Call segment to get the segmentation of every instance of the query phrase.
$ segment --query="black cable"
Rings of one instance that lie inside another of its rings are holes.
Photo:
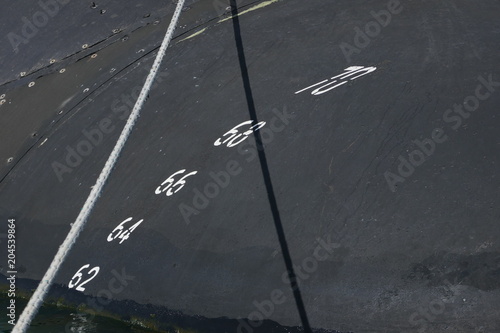
[[[272,183],[265,152],[260,133],[260,131],[255,131],[254,136],[258,150],[258,154],[262,172],[270,206],[272,213],[277,234],[279,240],[289,279],[296,303],[296,304],[305,333],[312,333],[299,287],[287,243]],[[258,123],[256,111],[247,68],[239,21],[238,10],[236,0],[230,0],[235,40],[238,53],[240,67],[250,118]]]

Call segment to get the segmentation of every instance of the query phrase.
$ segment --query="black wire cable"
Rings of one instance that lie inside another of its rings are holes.
[[[255,131],[254,136],[258,150],[258,154],[262,172],[277,234],[287,270],[290,283],[302,324],[305,333],[312,333],[299,287],[287,243],[273,187],[266,156],[260,133],[260,131]],[[236,0],[230,0],[235,40],[238,53],[239,62],[250,118],[258,123],[256,111],[252,92],[248,72],[239,22],[238,10]]]

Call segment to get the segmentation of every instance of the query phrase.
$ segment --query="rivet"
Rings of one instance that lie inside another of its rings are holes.
[[[63,112],[63,110],[61,110],[57,113],[60,114],[64,113]]]
[[[144,15],[143,18],[147,18],[150,17],[150,13],[148,13]]]
[[[27,73],[25,72],[21,72],[20,75],[22,77],[26,76]]]
[[[159,24],[160,21],[158,20],[156,20],[152,23],[155,25]]]
[[[100,13],[101,15],[105,13],[106,13],[106,9],[105,11],[104,9],[100,11]]]
[[[93,54],[92,53],[91,58],[96,58],[97,56],[97,54]]]
[[[5,99],[1,99],[3,100],[0,100],[0,105],[1,105],[5,104],[6,100]]]
[[[29,83],[28,87],[33,87],[35,84],[35,82],[33,81]]]
[[[116,33],[120,32],[120,29],[113,29],[112,32],[116,34]]]
[[[61,73],[61,74],[65,72],[67,70],[63,68],[64,69],[62,69],[58,72]]]
[[[124,36],[122,39],[122,41],[126,41],[130,38],[128,36]]]
[[[0,99],[4,99],[6,96],[7,95],[3,94],[0,96]]]
[[[7,163],[11,163],[13,161],[13,157],[11,157],[7,159]]]
[[[52,64],[56,62],[56,60],[55,59],[51,59],[50,62],[50,64]]]
[[[141,49],[136,52],[138,53],[142,53],[146,51],[143,49]]]
[[[87,93],[89,90],[89,88],[86,88],[82,91],[85,93]]]
[[[97,9],[97,4],[94,2],[91,3],[91,8],[95,9],[96,7]]]
[[[90,46],[87,44],[83,44],[82,47],[84,49],[88,48]]]
[[[117,70],[115,68],[111,68],[110,73],[112,73]]]

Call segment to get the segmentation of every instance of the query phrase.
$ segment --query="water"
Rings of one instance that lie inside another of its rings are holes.
[[[52,306],[43,306],[40,311],[33,321],[27,333],[123,333],[152,333],[154,331],[134,326],[112,319],[101,317],[95,317],[90,321],[90,315],[85,315],[69,309]],[[6,333],[12,331],[13,326],[7,323],[9,319],[5,314],[5,310],[0,311],[2,315],[0,319],[0,333]],[[4,310],[8,303],[8,299],[4,296],[0,296],[0,303]],[[18,299],[16,301],[16,307],[19,311],[25,306],[26,302]],[[17,319],[21,313],[16,313]]]

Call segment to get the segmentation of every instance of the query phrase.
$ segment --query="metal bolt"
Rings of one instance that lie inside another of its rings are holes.
[[[35,82],[33,81],[29,83],[28,87],[33,87],[35,84]]]

